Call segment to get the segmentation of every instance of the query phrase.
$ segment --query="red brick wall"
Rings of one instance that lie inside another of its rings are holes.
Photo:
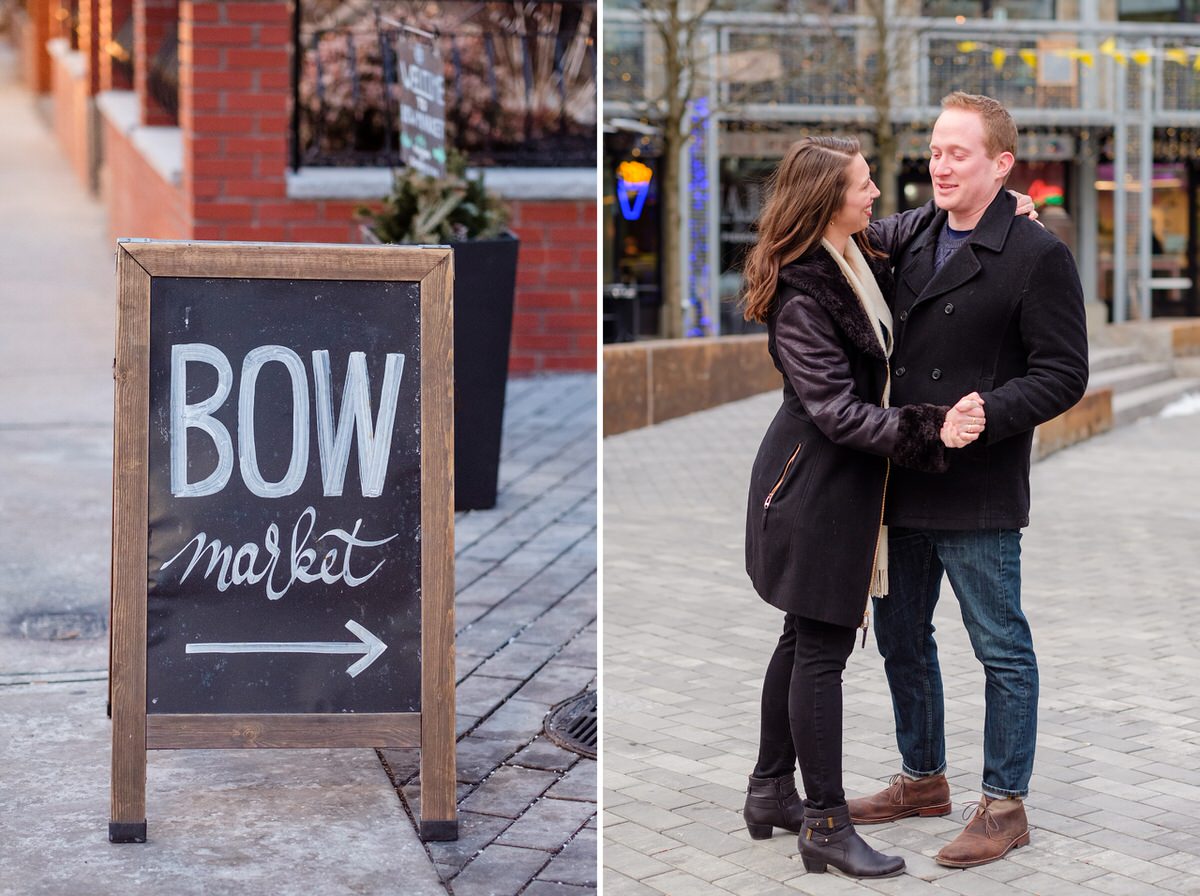
[[[126,136],[101,117],[104,122],[105,170],[105,185],[103,191],[108,206],[110,238],[130,237],[166,239],[188,239],[192,234],[181,191],[164,180]]]
[[[49,0],[32,0],[27,4],[26,17],[22,23],[22,32],[19,36],[22,59],[22,74],[25,85],[35,94],[45,93],[50,90],[50,59],[46,49],[46,43],[50,35],[50,23]]]
[[[88,143],[88,85],[86,77],[76,77],[62,59],[51,57],[53,108],[53,120],[56,137],[80,183],[87,187],[90,183]]]
[[[99,25],[98,13],[100,0],[80,0],[78,11],[78,42],[80,50],[87,55],[87,83],[88,95],[94,95],[99,89],[100,78],[98,29]]]
[[[595,201],[528,201],[514,203],[511,226],[521,239],[510,371],[523,373],[562,370],[594,370],[596,365],[597,293],[596,286],[596,210]]]

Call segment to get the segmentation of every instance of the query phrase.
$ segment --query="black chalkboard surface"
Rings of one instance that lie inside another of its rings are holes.
[[[225,279],[163,277],[151,284],[147,711],[153,713],[220,712],[419,712],[420,554],[420,308],[415,283]]]
[[[422,838],[456,839],[455,760],[452,255],[448,247],[346,246],[122,240],[117,244],[118,324],[115,381],[112,614],[110,654],[110,703],[113,729],[111,841],[145,842],[146,751],[164,749],[355,747],[420,748]]]

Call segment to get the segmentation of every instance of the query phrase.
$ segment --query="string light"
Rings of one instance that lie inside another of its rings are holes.
[[[709,186],[706,159],[708,141],[711,137],[709,130],[709,103],[705,96],[694,101],[691,122],[692,139],[689,144],[689,158],[691,197],[688,207],[689,227],[688,292],[692,322],[685,334],[691,338],[712,335],[712,322],[705,312],[709,291],[709,279],[707,211],[709,199]]]

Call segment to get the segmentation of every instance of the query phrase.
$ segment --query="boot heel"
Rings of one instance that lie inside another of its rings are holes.
[[[920,808],[917,813],[921,817],[937,817],[949,815],[952,810],[952,806],[950,802],[938,805]]]
[[[773,834],[773,826],[769,824],[756,824],[746,823],[746,827],[749,834],[752,839],[757,840],[770,839]]]
[[[828,867],[827,863],[806,856],[801,859],[806,870],[811,873],[825,873]]]
[[[1013,842],[1013,848],[1023,847],[1029,845],[1030,841],[1030,835],[1028,831],[1025,832]]]

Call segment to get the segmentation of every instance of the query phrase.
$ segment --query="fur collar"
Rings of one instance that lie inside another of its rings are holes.
[[[830,314],[837,325],[861,352],[887,362],[886,356],[875,335],[874,329],[860,301],[834,260],[823,247],[818,246],[815,250],[781,268],[779,274],[779,282],[817,300]],[[864,254],[886,300],[890,302],[894,291],[893,278],[886,259],[878,259]]]

